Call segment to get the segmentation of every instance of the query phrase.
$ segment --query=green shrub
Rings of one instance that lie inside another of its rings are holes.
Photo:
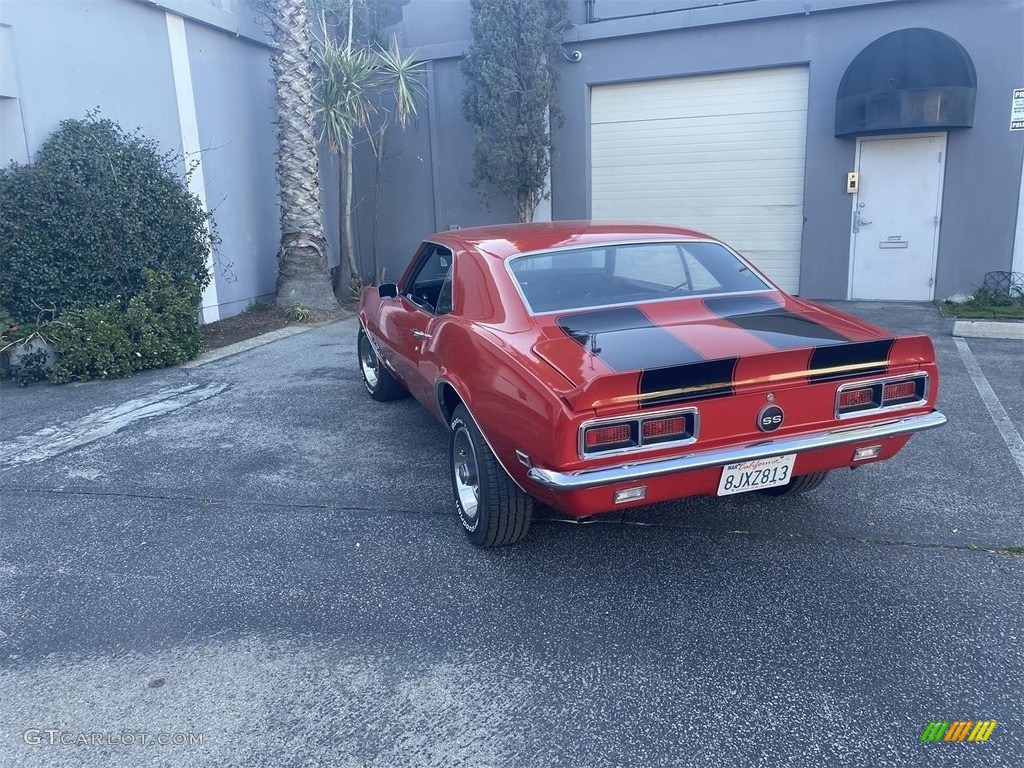
[[[244,313],[263,313],[272,311],[275,307],[274,302],[260,301],[255,301],[244,310]]]
[[[312,321],[314,314],[312,310],[299,304],[288,306],[284,311],[285,318],[291,322],[298,322],[303,323]]]
[[[969,307],[1003,307],[1024,306],[1024,294],[1017,290],[1012,291],[1010,295],[984,286],[977,288],[971,296],[960,306]]]
[[[45,350],[38,349],[21,355],[17,363],[11,366],[11,377],[18,382],[19,387],[25,387],[30,383],[41,381],[47,378],[47,367],[48,357]]]
[[[59,357],[50,372],[50,380],[55,383],[65,383],[71,381],[84,381],[94,378],[116,378],[130,376],[133,370],[139,368],[134,362],[142,355],[134,349],[120,302],[116,300],[94,307],[69,310],[54,322],[51,332]]]
[[[138,355],[138,368],[157,368],[178,364],[195,357],[201,349],[202,339],[197,314],[197,310],[201,297],[200,290],[194,283],[179,287],[166,275],[144,269],[145,288],[128,302],[126,317],[127,327]]]
[[[176,285],[169,275],[146,269],[143,273],[144,287],[127,302],[115,300],[93,307],[68,311],[52,324],[51,336],[60,357],[51,370],[48,378],[55,383],[130,376],[133,371],[177,364],[196,357],[201,348],[202,341],[197,311],[200,299],[200,288],[189,280],[182,286]]]
[[[0,171],[0,307],[21,321],[36,316],[36,306],[54,307],[58,315],[70,309],[93,308],[118,298],[129,300],[144,285],[143,269],[150,268],[166,274],[177,284],[193,283],[201,289],[210,281],[204,262],[213,244],[203,204],[189,192],[183,180],[187,170],[180,156],[160,152],[156,144],[136,131],[128,134],[116,123],[90,113],[82,120],[65,120],[40,148],[33,165],[12,165]],[[75,316],[77,323],[99,322],[99,314]]]

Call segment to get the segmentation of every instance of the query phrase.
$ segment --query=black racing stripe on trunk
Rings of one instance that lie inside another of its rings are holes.
[[[848,343],[849,339],[830,328],[806,317],[789,311],[767,296],[750,295],[708,298],[703,300],[705,307],[715,315],[748,332],[779,350],[829,346]]]
[[[733,382],[735,368],[738,358],[734,357],[644,371],[641,375],[639,387],[641,395],[686,388],[698,388],[693,391],[680,393],[668,394],[664,396],[641,400],[641,407],[645,408],[732,395],[734,391]]]
[[[866,375],[875,375],[887,373],[889,354],[895,339],[884,339],[882,340],[850,343],[838,346],[822,347],[814,350],[811,356],[809,367],[811,371],[854,365],[876,364],[848,371],[830,373],[810,374],[809,379],[812,383],[858,377]]]
[[[557,323],[568,336],[590,351],[616,371],[628,371],[667,367],[705,360],[702,355],[663,328],[656,325],[637,307],[622,307],[569,314],[559,317]]]

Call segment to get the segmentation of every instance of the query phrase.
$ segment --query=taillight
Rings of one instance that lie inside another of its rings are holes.
[[[580,451],[581,457],[619,451],[659,446],[667,447],[691,443],[696,440],[698,415],[695,407],[664,414],[640,415],[616,421],[585,425],[581,428]]]
[[[844,412],[874,407],[879,404],[876,400],[876,389],[873,385],[854,389],[847,389],[840,392],[838,399],[838,407],[840,412]]]
[[[884,380],[861,384],[854,383],[840,388],[836,395],[836,413],[837,417],[860,415],[892,408],[916,405],[925,401],[927,397],[928,379],[927,374],[919,373],[909,377]]]
[[[610,425],[591,427],[585,431],[585,445],[587,449],[608,449],[620,447],[627,447],[633,444],[633,437],[630,422]]]
[[[887,383],[884,387],[882,399],[883,405],[896,404],[894,403],[918,399],[918,380],[910,380]]]
[[[669,418],[649,419],[643,422],[641,430],[642,442],[647,443],[660,442],[681,439],[688,437],[686,419],[682,416],[674,416]]]

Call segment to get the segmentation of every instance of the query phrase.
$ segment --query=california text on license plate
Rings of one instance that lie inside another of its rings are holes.
[[[788,454],[782,456],[724,465],[717,495],[722,496],[784,485],[790,481],[796,454]]]

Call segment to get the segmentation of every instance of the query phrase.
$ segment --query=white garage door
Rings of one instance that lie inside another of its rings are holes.
[[[621,219],[655,221],[690,226],[721,239],[749,257],[784,289],[795,293],[799,287],[799,267],[802,220],[808,74],[806,67],[788,67],[593,87],[591,103],[592,219]]]

